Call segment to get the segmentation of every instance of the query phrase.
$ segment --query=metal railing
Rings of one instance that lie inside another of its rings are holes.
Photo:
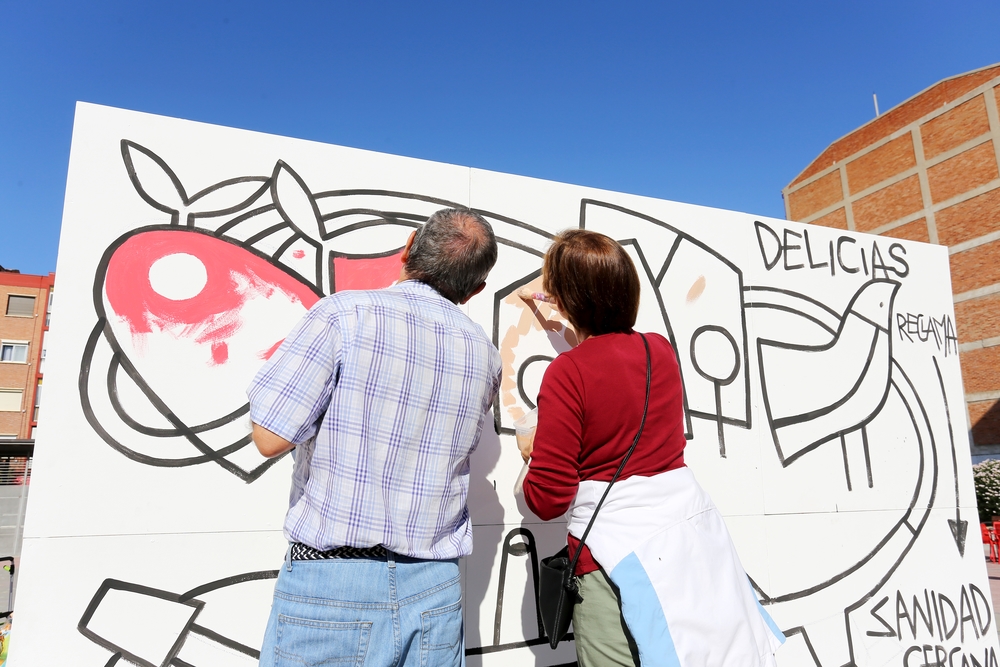
[[[25,513],[31,476],[34,444],[33,440],[0,441],[0,563],[10,561],[10,570],[0,570],[0,606],[2,606],[2,593],[8,582],[4,574],[10,574],[13,578],[9,592],[8,607],[0,612],[11,610],[16,583],[16,564],[20,560]]]
[[[32,463],[32,457],[14,456],[8,456],[4,455],[3,448],[0,446],[0,486],[13,486],[26,485],[30,483],[30,479]]]

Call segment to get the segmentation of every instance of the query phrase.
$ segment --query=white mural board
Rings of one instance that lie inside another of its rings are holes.
[[[125,111],[80,103],[74,130],[58,264],[59,288],[47,346],[46,401],[38,436],[19,585],[11,665],[254,665],[274,577],[283,555],[282,523],[289,485],[289,458],[266,462],[249,443],[245,388],[255,371],[311,303],[335,291],[391,285],[406,236],[432,212],[447,205],[471,206],[492,221],[501,253],[486,290],[464,306],[502,351],[503,379],[494,412],[501,433],[487,429],[473,457],[470,497],[476,551],[462,562],[469,665],[564,665],[575,660],[571,639],[552,652],[541,634],[533,595],[538,560],[564,544],[564,524],[539,521],[511,491],[521,466],[510,425],[533,404],[547,362],[575,341],[559,316],[544,304],[531,306],[514,295],[521,286],[539,286],[540,259],[555,233],[574,226],[600,231],[621,241],[638,267],[643,288],[637,329],[661,332],[675,344],[685,387],[686,460],[721,509],[760,601],[789,638],[777,655],[781,666],[996,665],[997,635],[982,551],[976,538],[976,510],[945,248]]]

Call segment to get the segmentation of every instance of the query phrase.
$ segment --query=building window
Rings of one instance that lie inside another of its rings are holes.
[[[35,296],[30,296],[10,294],[8,297],[6,316],[25,317],[33,317],[35,306]]]
[[[53,295],[53,291],[51,290],[49,291],[46,315],[45,325],[47,328],[50,324],[51,313],[52,309]]]
[[[21,363],[27,363],[28,355],[28,342],[12,342],[4,341],[0,343],[0,362]]]
[[[43,348],[41,352],[38,369],[38,374],[43,374],[44,372],[43,370],[46,357],[46,349]]]
[[[0,412],[20,412],[23,395],[23,390],[19,389],[0,389]]]
[[[35,396],[33,417],[31,422],[37,423],[38,419],[39,410],[41,393],[42,393],[42,381],[38,380]]]

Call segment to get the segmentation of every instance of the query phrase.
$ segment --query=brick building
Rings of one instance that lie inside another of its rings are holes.
[[[47,330],[54,282],[54,273],[47,276],[28,275],[0,268],[0,332],[0,440],[22,440],[33,439],[33,431],[37,421],[41,392],[44,355],[43,338]]]
[[[1000,453],[1000,166],[1000,63],[938,82],[833,143],[783,190],[786,218],[802,222],[945,245],[949,247],[957,329],[968,412],[972,428],[973,454]]]

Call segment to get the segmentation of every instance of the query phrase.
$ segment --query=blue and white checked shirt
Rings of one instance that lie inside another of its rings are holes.
[[[297,445],[289,509],[283,526],[286,539],[324,550],[340,546],[368,547],[380,544],[397,553],[423,559],[448,559],[471,554],[472,531],[467,504],[471,452],[476,446],[499,385],[500,356],[488,337],[463,311],[426,284],[410,280],[380,291],[345,291],[318,301],[257,374],[248,391],[251,421]]]

